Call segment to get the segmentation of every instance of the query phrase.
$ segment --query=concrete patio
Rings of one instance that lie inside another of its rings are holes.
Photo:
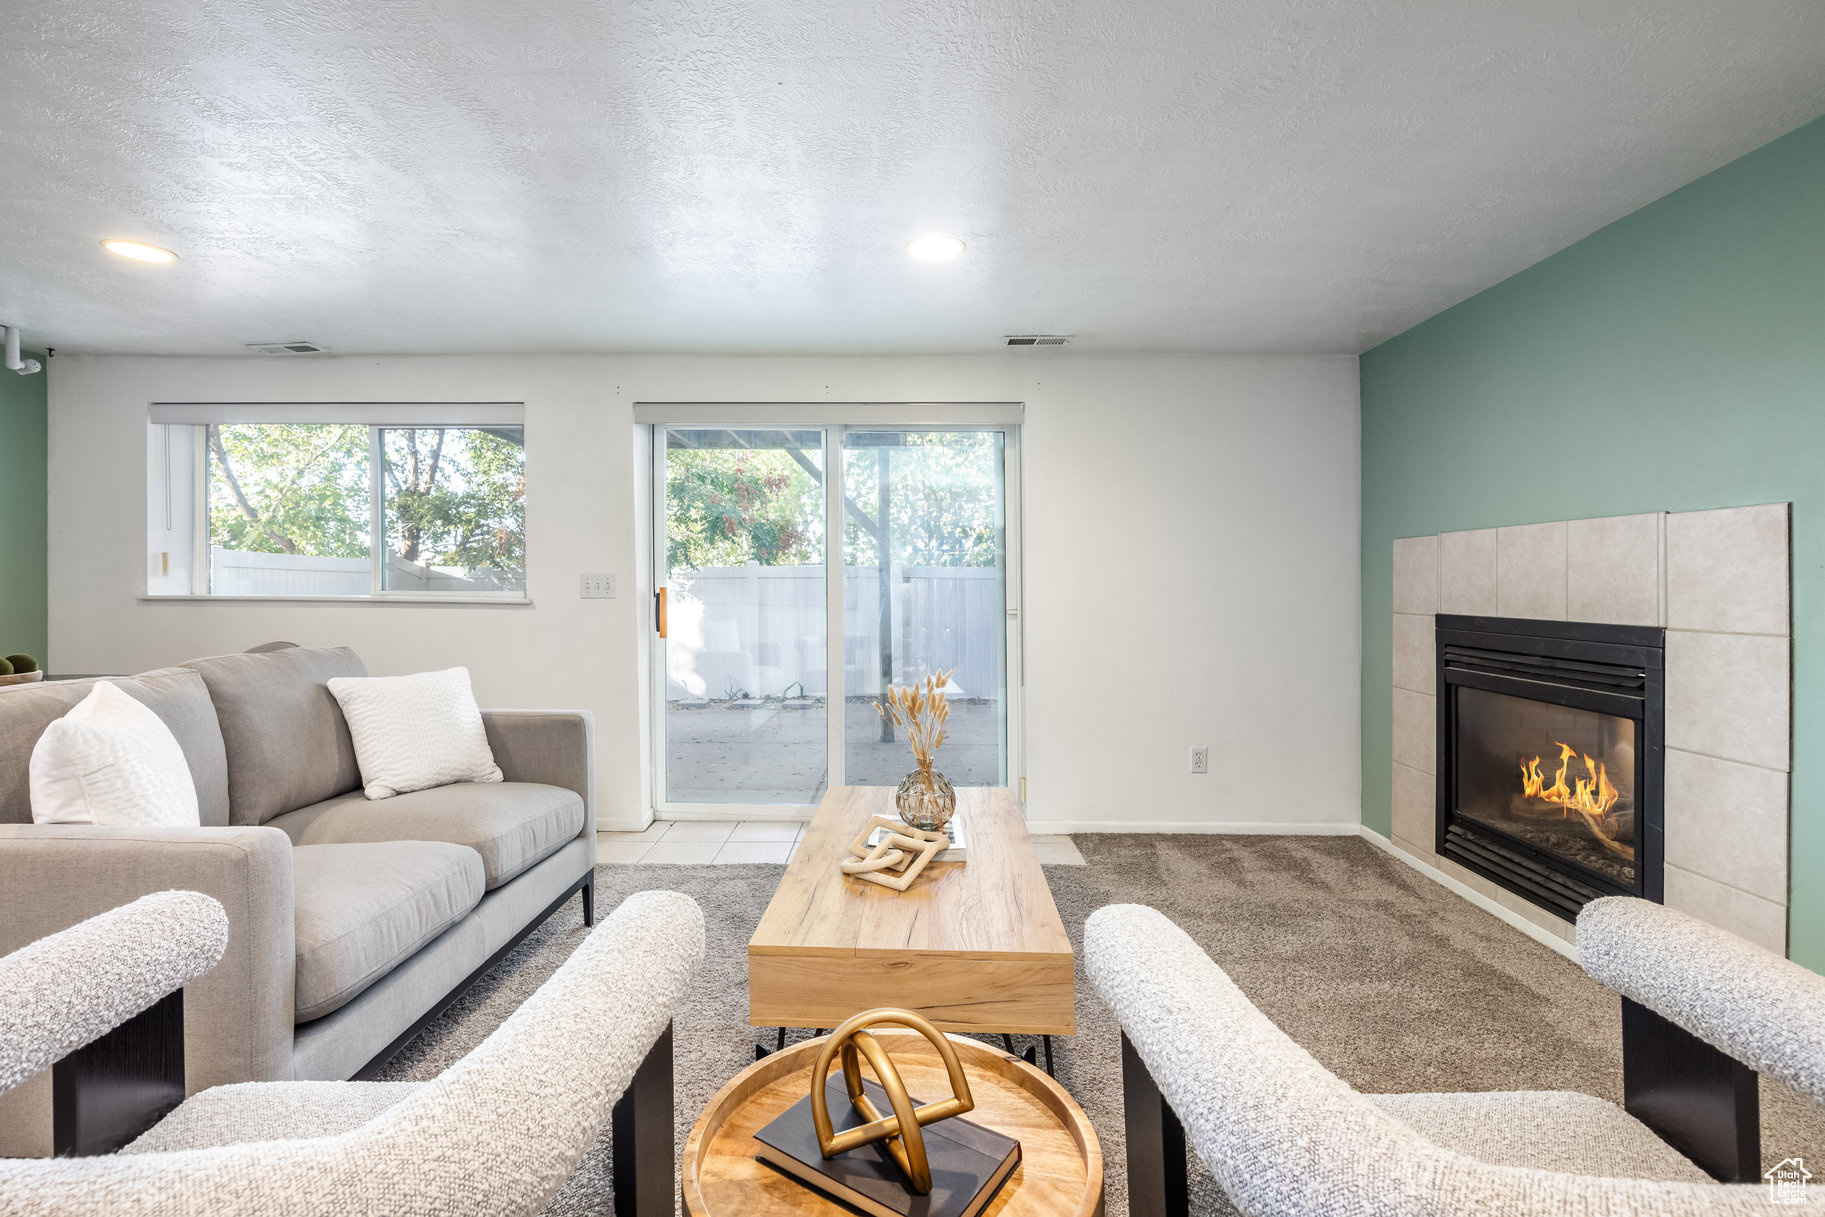
[[[697,709],[669,701],[665,720],[667,800],[674,803],[817,803],[826,791],[827,708],[822,698],[787,701],[710,702]],[[935,760],[936,768],[957,785],[995,785],[1001,782],[998,701],[952,702],[946,741]],[[880,720],[872,701],[858,699],[845,703],[846,781],[853,785],[896,785],[916,766],[910,749],[897,732],[894,743],[880,743]]]

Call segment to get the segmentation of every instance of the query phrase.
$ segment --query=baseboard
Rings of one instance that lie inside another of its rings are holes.
[[[1210,834],[1355,836],[1360,826],[1354,821],[1309,823],[1265,822],[1029,820],[1025,824],[1030,835],[1067,835],[1075,833],[1144,834]],[[742,807],[695,810],[689,815],[673,815],[655,818],[675,822],[784,821],[809,820],[809,816],[799,807],[767,808]],[[642,831],[648,825],[598,822],[598,832]]]
[[[1283,822],[1137,821],[1029,820],[1025,824],[1030,835],[1100,834],[1306,835],[1329,836],[1355,836],[1360,826],[1355,822],[1287,823]]]
[[[1440,869],[1430,865],[1424,860],[1397,847],[1387,838],[1364,825],[1358,830],[1363,838],[1493,916],[1576,963],[1579,959],[1577,947],[1472,888]]]

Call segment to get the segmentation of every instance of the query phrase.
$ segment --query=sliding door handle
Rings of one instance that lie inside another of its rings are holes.
[[[655,620],[658,637],[667,638],[667,590],[664,586],[656,592],[655,599],[656,605]]]

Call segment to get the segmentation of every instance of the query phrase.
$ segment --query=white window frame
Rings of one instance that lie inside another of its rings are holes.
[[[844,436],[849,431],[998,431],[1002,433],[1007,562],[1005,617],[1007,786],[1025,810],[1025,791],[1023,487],[1023,403],[820,403],[816,404],[638,403],[634,420],[647,449],[650,493],[644,524],[650,592],[665,584],[667,547],[664,542],[667,507],[663,448],[658,438],[665,428],[823,429],[825,486],[843,486]],[[653,811],[656,820],[810,820],[818,804],[738,804],[674,802],[667,797],[665,743],[665,640],[658,636],[656,597],[648,594],[642,625],[649,642],[648,685]],[[828,625],[843,620],[843,580],[829,575],[841,570],[844,529],[843,494],[826,493],[826,675],[827,729],[827,789],[846,784],[841,711],[845,696],[842,630]]]
[[[153,403],[148,412],[154,444],[180,442],[173,428],[189,428],[194,451],[192,485],[191,587],[188,593],[152,592],[149,586],[142,588],[141,600],[288,602],[531,605],[530,546],[523,591],[449,593],[384,589],[384,491],[381,452],[383,430],[496,426],[526,428],[523,402],[415,403],[337,403]],[[216,595],[208,591],[208,455],[204,448],[204,427],[209,424],[322,424],[365,425],[369,432],[369,515],[370,591],[344,596],[313,594]],[[168,503],[184,489],[170,484],[171,466],[165,459],[163,496]]]

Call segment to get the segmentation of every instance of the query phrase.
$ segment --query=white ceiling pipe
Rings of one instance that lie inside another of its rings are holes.
[[[37,359],[22,359],[20,353],[20,329],[15,326],[4,326],[4,339],[5,367],[9,370],[21,375],[30,375],[42,371],[42,364]]]

